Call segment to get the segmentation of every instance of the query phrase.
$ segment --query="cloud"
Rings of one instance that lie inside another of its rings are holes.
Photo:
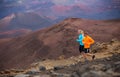
[[[107,1],[101,0],[0,0],[0,13],[1,11],[0,15],[4,15],[4,16],[11,13],[22,12],[34,12],[39,11],[40,13],[41,14],[47,16],[55,16],[53,15],[58,16],[69,15],[78,13],[82,13],[81,12],[89,15],[90,14],[102,13],[107,12],[113,10],[120,10],[120,0],[105,0]],[[49,15],[48,13],[49,11]]]
[[[91,8],[84,4],[82,4],[78,3],[80,4],[66,6],[64,5],[55,5],[51,7],[53,14],[57,15],[61,15],[64,16],[62,15],[67,16],[71,15],[81,12],[79,13],[83,12],[86,13],[90,13],[91,9]]]
[[[66,6],[56,5],[52,7],[52,9],[54,12],[61,13],[65,13],[65,11],[70,10],[71,10],[71,7],[70,6]]]

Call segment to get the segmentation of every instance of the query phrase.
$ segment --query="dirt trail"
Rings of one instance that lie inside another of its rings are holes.
[[[40,66],[42,66],[46,67],[47,70],[55,68],[53,67],[56,66],[68,66],[76,64],[79,62],[84,62],[84,60],[81,55],[77,56],[74,56],[67,59],[63,59],[65,58],[63,56],[62,59],[56,60],[47,60],[40,62],[32,64],[30,68],[26,70],[28,71],[29,69],[29,71],[32,70],[37,70],[38,71]],[[120,41],[119,43],[118,41],[114,43],[110,45],[110,44],[107,45],[107,49],[103,51],[102,51],[94,54],[96,55],[95,59],[100,59],[110,57],[114,54],[116,54],[120,53]],[[90,57],[88,57],[89,61],[90,61],[93,59]]]
[[[59,60],[50,60],[48,59],[44,61],[38,62],[31,64],[32,65],[28,67],[30,68],[26,68],[28,69],[21,71],[23,72],[19,72],[17,69],[18,72],[16,72],[16,70],[11,71],[10,69],[10,73],[7,74],[14,74],[25,73],[31,71],[40,71],[40,69],[39,69],[41,66],[46,68],[46,70],[54,69],[55,66],[61,67],[74,65],[80,62],[82,62],[80,63],[84,62],[84,60],[82,56],[81,55],[77,56],[75,56],[65,59],[63,55],[62,55]],[[96,55],[95,60],[97,59],[98,60],[105,58],[108,58],[109,61],[109,57],[113,56],[113,54],[120,54],[120,41],[116,41],[116,42],[109,44],[111,43],[109,43],[104,46],[101,47],[103,48],[99,47],[102,49],[97,48],[99,49],[97,53],[95,53],[95,57]],[[89,58],[89,62],[93,62],[91,57],[89,55],[88,60]],[[2,74],[6,74],[8,73],[4,73]]]
[[[42,66],[46,67],[47,70],[55,68],[53,67],[56,66],[68,66],[76,64],[79,62],[83,62],[84,60],[81,55],[80,56],[72,57],[67,59],[55,60],[46,60],[42,62],[32,64],[31,69],[30,67],[29,72],[30,70],[34,70],[38,71],[40,66]],[[95,56],[96,54],[96,59],[99,59],[112,56],[113,55],[107,52],[105,53],[96,53]],[[87,58],[91,61],[91,57]],[[120,53],[120,52],[119,51],[119,53]],[[27,71],[28,71],[28,70],[27,69]]]

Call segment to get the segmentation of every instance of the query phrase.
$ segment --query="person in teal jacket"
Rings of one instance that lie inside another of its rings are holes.
[[[79,43],[79,49],[80,53],[85,60],[86,63],[88,61],[86,57],[86,55],[92,56],[93,61],[95,57],[95,55],[90,54],[86,53],[86,49],[84,43],[84,41],[86,37],[86,33],[85,31],[85,35],[84,37],[84,32],[82,30],[78,30],[79,36],[77,37],[79,38],[75,40]]]
[[[82,41],[83,41],[84,37],[84,32],[82,30],[78,30],[78,35],[79,33],[78,39],[76,40],[79,44],[79,49],[80,53],[84,52],[84,45]]]

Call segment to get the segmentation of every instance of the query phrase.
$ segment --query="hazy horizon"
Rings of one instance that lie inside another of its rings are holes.
[[[0,0],[0,18],[2,18],[9,15],[13,13],[25,13],[34,12],[40,15],[41,16],[45,16],[53,20],[61,18],[72,17],[82,18],[95,19],[116,19],[120,18],[120,0]]]

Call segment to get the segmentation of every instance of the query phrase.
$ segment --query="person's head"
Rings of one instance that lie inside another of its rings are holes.
[[[88,36],[88,32],[84,32],[85,37],[87,34]]]
[[[84,34],[83,30],[80,30],[79,28],[78,33],[79,34]]]

